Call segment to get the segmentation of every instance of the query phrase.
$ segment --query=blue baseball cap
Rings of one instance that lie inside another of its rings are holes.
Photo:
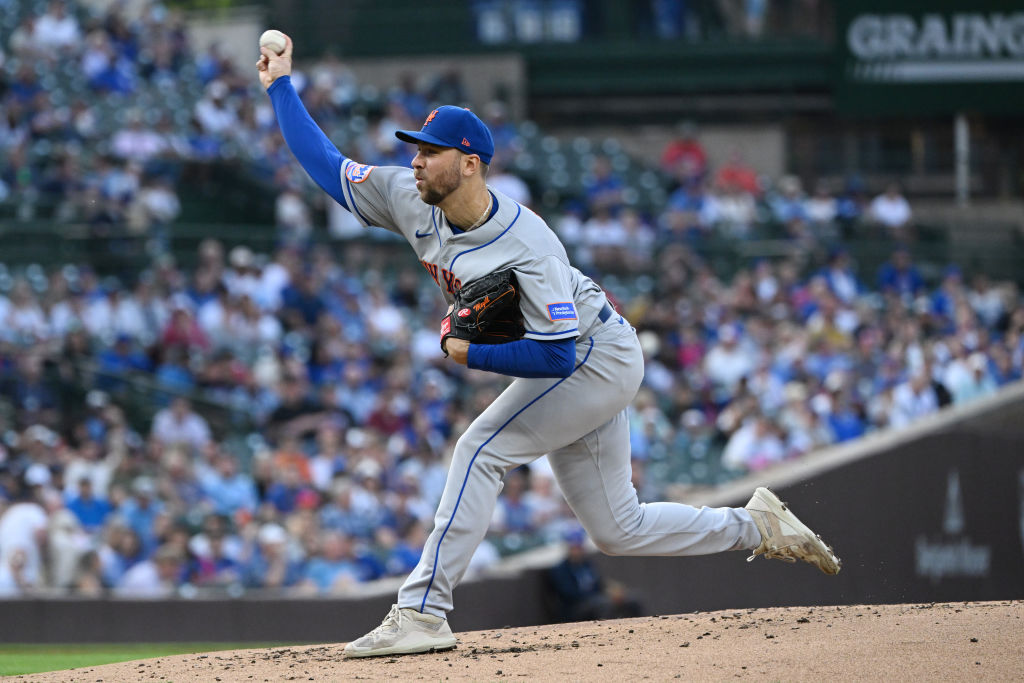
[[[445,147],[452,147],[468,154],[477,154],[485,164],[490,164],[494,151],[494,144],[490,131],[480,118],[468,109],[450,105],[445,105],[433,110],[428,116],[420,131],[410,131],[400,130],[395,132],[396,137],[402,141],[411,143],[424,142]]]

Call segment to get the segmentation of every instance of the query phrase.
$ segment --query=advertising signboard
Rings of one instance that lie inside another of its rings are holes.
[[[1005,114],[1024,113],[1024,4],[1007,0],[929,0],[925,3],[911,0],[859,0],[837,3],[837,106],[842,113],[868,115],[936,115],[970,112]]]

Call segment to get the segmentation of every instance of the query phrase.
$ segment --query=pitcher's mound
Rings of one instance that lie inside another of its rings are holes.
[[[341,645],[309,646],[185,655],[12,678],[27,681],[126,682],[130,681],[223,682],[378,680],[558,680],[617,681],[641,679],[725,680],[737,678],[759,680],[1024,680],[1024,601],[749,609],[458,633],[459,644],[456,650],[436,654],[344,660]]]

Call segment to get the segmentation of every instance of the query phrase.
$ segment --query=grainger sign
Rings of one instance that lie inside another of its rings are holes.
[[[858,114],[943,114],[965,111],[1008,113],[1024,112],[1024,3],[992,0],[931,0],[927,2],[861,0],[837,3],[837,101],[841,111]]]

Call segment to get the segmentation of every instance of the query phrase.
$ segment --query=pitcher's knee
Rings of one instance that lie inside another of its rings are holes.
[[[462,435],[457,441],[452,455],[453,463],[461,463],[468,464],[474,456],[476,451],[480,444],[480,442],[472,438],[468,432]]]
[[[628,554],[629,542],[629,536],[620,530],[603,530],[595,534],[591,534],[591,539],[595,545],[602,553],[612,556]]]
[[[488,445],[483,445],[487,438],[482,438],[470,429],[459,438],[454,449],[451,467],[451,471],[464,471],[471,467],[480,471],[486,471],[488,475],[500,479],[504,474],[506,467],[496,452]]]

